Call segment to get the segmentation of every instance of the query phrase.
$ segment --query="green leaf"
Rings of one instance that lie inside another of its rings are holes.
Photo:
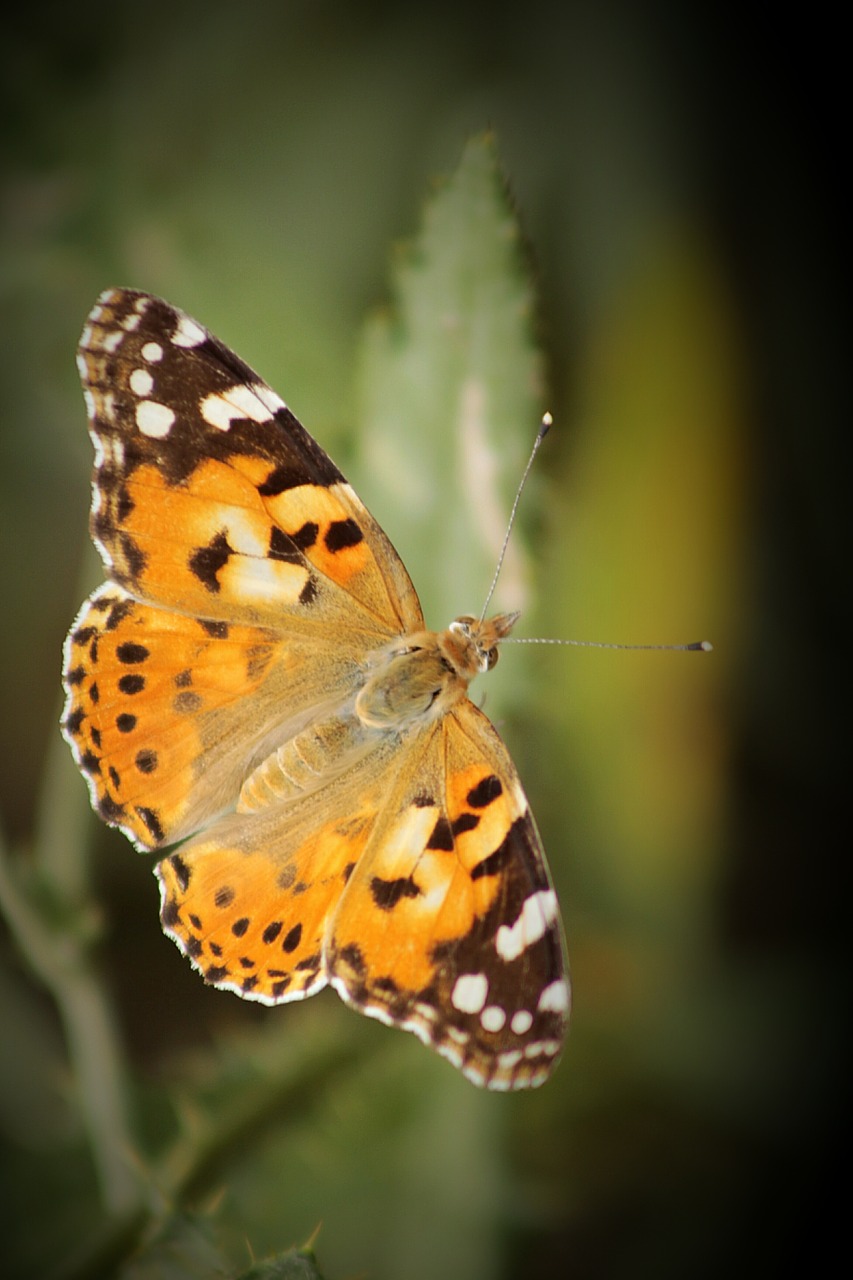
[[[241,1273],[237,1280],[324,1280],[317,1266],[313,1251],[307,1248],[289,1250],[255,1264],[248,1270]]]
[[[393,282],[394,307],[374,317],[367,326],[360,364],[360,441],[361,489],[402,555],[424,605],[428,625],[443,626],[459,613],[480,613],[495,568],[514,492],[541,416],[542,364],[533,341],[533,295],[519,228],[490,134],[468,143],[457,169],[428,202],[419,235],[398,257]],[[527,601],[527,575],[520,533],[514,533],[495,598],[495,609],[522,608]]]

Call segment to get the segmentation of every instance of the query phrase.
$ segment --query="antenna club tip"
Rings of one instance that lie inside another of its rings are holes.
[[[538,434],[540,439],[546,435],[553,423],[553,418],[550,411],[546,411],[542,417]]]
[[[707,641],[702,641],[693,643],[687,646],[689,650],[708,652],[713,652],[713,646],[711,642]]]

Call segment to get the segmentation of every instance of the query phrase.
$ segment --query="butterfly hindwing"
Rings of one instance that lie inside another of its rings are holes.
[[[501,1089],[537,1083],[548,1075],[563,1043],[569,1001],[560,917],[536,830],[512,763],[486,718],[466,699],[433,728],[411,737],[400,750],[383,742],[344,773],[334,773],[313,790],[252,815],[226,818],[160,864],[164,925],[208,981],[269,1004],[314,993],[330,981],[348,1003],[379,1020],[413,1031],[478,1083]]]
[[[412,1031],[482,1085],[505,1089],[537,1084],[550,1074],[565,1037],[570,998],[559,909],[536,827],[510,757],[488,719],[466,697],[437,724],[407,745],[407,758],[336,911],[325,951],[331,980],[342,996],[361,1011]]]

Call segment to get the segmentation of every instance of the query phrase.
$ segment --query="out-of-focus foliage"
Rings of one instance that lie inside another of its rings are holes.
[[[810,28],[732,31],[714,6],[532,3],[515,9],[327,0],[127,6],[94,1],[85,8],[52,3],[7,19],[0,104],[0,595],[5,611],[0,668],[0,895],[7,922],[0,936],[0,1273],[18,1276],[370,1275],[378,1280],[712,1276],[735,1264],[791,1265],[809,1240],[810,1171],[822,1154],[840,1078],[834,813],[844,755],[823,709],[837,701],[849,625],[838,517],[848,499],[835,458],[841,364],[832,300],[837,269],[815,121],[832,118],[831,73],[809,86]],[[483,695],[519,765],[543,834],[566,918],[576,997],[570,1045],[553,1081],[530,1096],[486,1096],[409,1037],[353,1016],[332,995],[270,1011],[205,988],[160,932],[151,863],[98,824],[56,727],[63,632],[100,571],[85,532],[91,452],[73,358],[78,333],[97,292],[113,283],[157,291],[201,320],[269,379],[353,481],[408,562],[432,624],[483,604],[507,507],[543,408],[556,418],[525,499],[498,605],[526,608],[516,634],[645,642],[713,640],[713,655],[507,647]]]

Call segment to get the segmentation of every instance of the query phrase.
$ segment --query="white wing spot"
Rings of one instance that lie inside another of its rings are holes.
[[[533,1016],[528,1010],[518,1010],[513,1016],[511,1020],[511,1029],[516,1035],[523,1036],[529,1031],[533,1021]]]
[[[187,316],[180,315],[172,340],[176,346],[189,348],[201,345],[206,339],[207,335],[205,330],[196,322]]]
[[[117,469],[123,467],[125,454],[123,441],[117,437],[108,437],[103,438],[101,461],[106,462]]]
[[[467,1044],[470,1038],[470,1033],[454,1026],[450,1025],[446,1027],[445,1032],[448,1037],[461,1046]]]
[[[124,318],[121,322],[121,329],[128,333],[134,331],[138,328],[141,321],[141,315],[138,313],[131,313]]]
[[[568,983],[563,979],[559,979],[543,989],[539,998],[537,1007],[539,1011],[545,1011],[561,1013],[569,1009],[569,990]]]
[[[149,341],[143,345],[141,352],[142,358],[150,363],[158,363],[162,358],[164,353],[162,345],[155,341]]]
[[[122,329],[117,329],[112,332],[105,335],[102,344],[103,350],[111,354],[115,352],[124,340],[125,335]]]
[[[136,410],[136,422],[139,429],[144,435],[153,438],[161,438],[166,437],[175,421],[175,413],[167,406],[151,400],[145,400],[138,404]]]
[[[452,1046],[446,1043],[435,1045],[436,1051],[458,1069],[463,1069],[463,1064],[464,1060],[462,1054]]]
[[[257,388],[244,384],[239,384],[222,393],[215,393],[208,396],[201,402],[200,409],[203,418],[211,427],[227,432],[234,420],[246,419],[259,423],[269,421],[274,417],[273,412],[258,395]]]
[[[273,416],[281,409],[286,407],[285,403],[277,393],[267,386],[263,384],[255,384],[253,389],[256,396],[266,407]]]
[[[523,1054],[521,1050],[511,1050],[504,1053],[500,1054],[497,1061],[500,1068],[504,1070],[510,1070],[516,1066],[523,1059]]]
[[[461,1012],[472,1014],[479,1013],[484,1007],[488,991],[488,981],[485,975],[481,974],[465,974],[457,978],[451,996],[451,1002],[455,1008]]]
[[[495,940],[496,949],[501,959],[508,962],[515,960],[529,947],[541,939],[558,916],[558,906],[555,892],[551,889],[537,891],[526,899],[516,920],[511,926],[502,926],[498,929]]]
[[[154,380],[150,372],[144,369],[139,368],[132,371],[129,378],[129,384],[132,391],[137,395],[141,397],[147,397],[153,389],[154,384]]]
[[[560,1052],[562,1046],[559,1041],[553,1040],[543,1040],[545,1041],[534,1042],[526,1046],[524,1050],[524,1056],[529,1059],[543,1056],[551,1058],[556,1057]]]
[[[507,1015],[503,1009],[496,1005],[492,1005],[484,1009],[480,1016],[480,1021],[482,1026],[485,1031],[493,1033],[499,1032],[505,1024]]]

